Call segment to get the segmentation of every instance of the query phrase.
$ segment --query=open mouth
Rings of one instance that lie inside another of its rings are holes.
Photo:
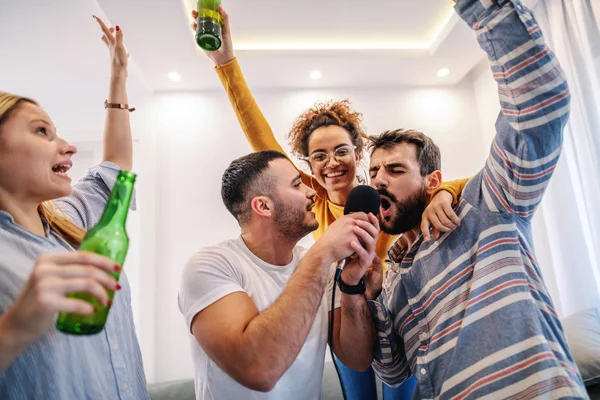
[[[381,209],[381,216],[386,217],[390,216],[391,212],[392,204],[391,200],[385,196],[381,195],[381,206],[380,211]]]
[[[66,177],[68,178],[67,172],[71,169],[71,164],[69,163],[61,163],[52,167],[52,170],[54,174],[60,177]]]
[[[389,200],[385,198],[382,198],[381,201],[381,206],[384,211],[388,210],[391,206],[391,204]]]

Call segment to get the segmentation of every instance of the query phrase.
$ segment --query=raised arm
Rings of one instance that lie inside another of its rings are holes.
[[[217,51],[205,51],[206,55],[214,62],[216,71],[226,92],[241,127],[248,142],[254,151],[273,150],[286,153],[277,140],[267,120],[253,96],[246,82],[237,59],[234,54],[229,17],[221,6],[218,10],[223,19],[222,36],[222,45]],[[310,175],[299,169],[304,183],[308,185],[317,185]],[[196,20],[197,12],[193,11],[191,16]],[[192,22],[192,29],[196,31],[196,23]]]
[[[494,212],[510,212],[525,220],[531,217],[540,201],[560,155],[564,128],[569,116],[570,95],[565,77],[554,54],[545,43],[540,29],[529,10],[517,0],[508,1],[490,0],[458,0],[456,10],[476,33],[480,46],[487,54],[492,66],[492,73],[498,85],[499,96],[502,110],[496,124],[497,133],[492,145],[491,153],[483,171],[478,177],[480,183],[479,203]]]
[[[234,53],[228,14],[220,6],[218,10],[223,19],[222,36],[222,45],[217,51],[205,51],[208,57],[214,62],[217,73],[229,98],[231,104],[235,112],[241,127],[249,143],[254,151],[274,150],[286,153],[277,141],[273,132],[268,122],[254,98],[246,82]],[[192,15],[195,20],[197,12],[193,10]],[[196,24],[192,22],[192,28],[196,30]]]
[[[103,161],[108,161],[112,162],[124,170],[130,170],[132,167],[132,141],[129,112],[127,109],[115,108],[106,108],[106,117],[104,135],[104,144]],[[103,33],[102,39],[109,49],[111,61],[111,71],[108,97],[106,102],[116,104],[128,104],[128,99],[126,87],[128,58],[128,54],[123,44],[123,33],[118,25],[116,29],[107,27],[101,19],[94,17],[97,21]]]
[[[103,164],[92,167],[82,179],[74,185],[72,195],[54,201],[60,211],[84,229],[91,229],[100,218],[120,170],[130,170],[132,166],[132,142],[129,118],[129,113],[126,109],[106,108]],[[107,28],[103,21],[94,16],[103,33],[102,39],[109,49],[111,60],[111,73],[110,77],[108,103],[127,104],[126,82],[127,76],[127,55],[123,43],[123,33],[122,29]],[[130,208],[135,209],[135,195]]]

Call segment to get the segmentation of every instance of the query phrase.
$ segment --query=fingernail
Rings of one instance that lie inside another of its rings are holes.
[[[120,28],[117,24],[116,29],[116,31],[120,31]]]
[[[108,299],[107,304],[107,306],[111,305],[112,301],[111,299]]]
[[[114,268],[115,271],[121,271],[122,267],[121,267],[117,265],[115,265]]]
[[[93,307],[93,313],[96,313],[98,311],[96,307]]]
[[[95,20],[97,18],[94,14],[93,17]]]
[[[120,284],[117,283],[116,288],[118,290],[120,290],[122,288]]]

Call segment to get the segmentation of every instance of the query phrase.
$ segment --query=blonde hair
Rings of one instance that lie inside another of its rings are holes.
[[[48,224],[51,230],[55,232],[68,242],[75,247],[79,247],[86,233],[84,229],[75,224],[73,221],[66,217],[56,209],[53,201],[46,201],[38,206],[38,211],[40,215]],[[34,100],[0,91],[0,135],[2,126],[21,103],[25,102],[38,105]]]

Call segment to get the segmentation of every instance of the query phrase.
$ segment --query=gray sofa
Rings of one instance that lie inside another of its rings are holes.
[[[182,380],[153,384],[149,385],[149,391],[151,400],[195,400],[194,386],[193,379]],[[342,399],[341,389],[334,365],[330,362],[326,362],[325,365],[322,386],[323,400],[338,400]]]
[[[570,346],[573,357],[582,375],[591,399],[600,400],[600,310],[593,308],[589,308],[566,318],[562,321],[566,336]],[[150,396],[152,400],[194,400],[194,384],[192,379],[184,380],[149,385]],[[335,368],[332,362],[326,362],[322,384],[323,400],[337,400],[342,399],[341,389]],[[381,399],[380,389],[377,397]]]

